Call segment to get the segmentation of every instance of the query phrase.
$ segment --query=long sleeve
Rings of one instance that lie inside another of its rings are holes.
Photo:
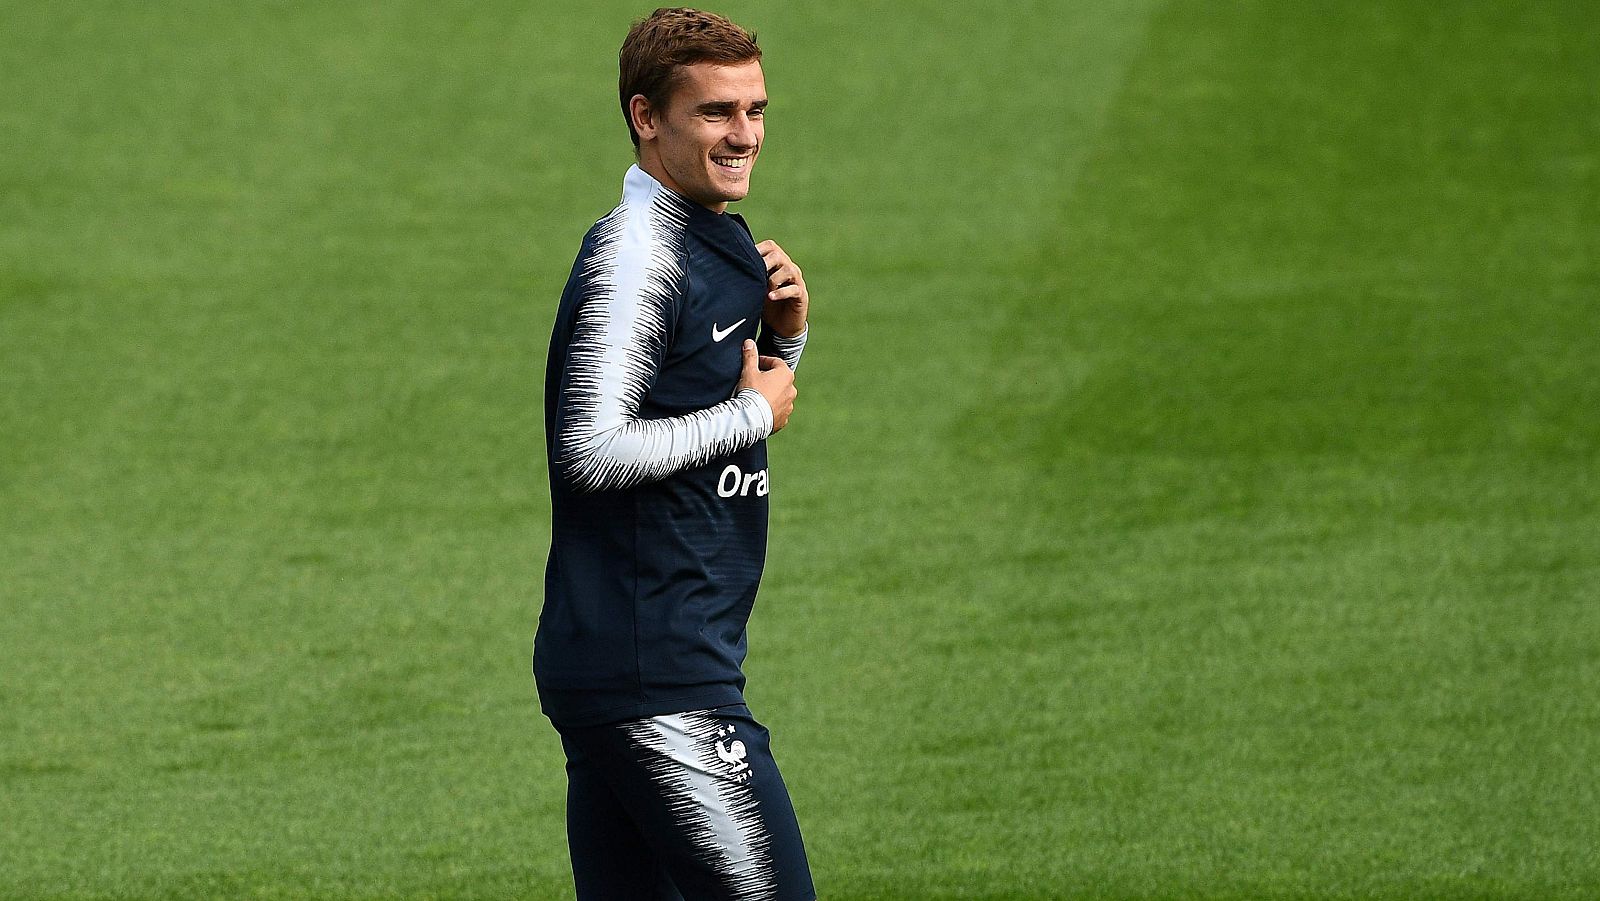
[[[760,584],[768,543],[772,481],[767,443],[774,413],[758,390],[738,386],[749,339],[792,362],[799,354],[793,338],[781,349],[761,336],[768,287],[762,258],[735,214],[720,213],[675,194],[635,165],[624,178],[622,202],[584,235],[555,312],[543,382],[545,441],[551,492],[551,536],[533,661],[543,709],[564,729],[741,703],[747,624]]]
[[[749,387],[706,409],[674,417],[643,419],[638,415],[663,360],[686,280],[681,208],[659,194],[646,203],[624,204],[598,225],[591,254],[581,269],[580,295],[557,405],[555,458],[559,475],[580,491],[619,489],[658,479],[753,445],[772,433],[772,410],[758,391]]]
[[[799,335],[792,337],[784,337],[768,330],[764,326],[758,342],[760,352],[766,355],[778,356],[783,359],[792,371],[796,369],[805,346],[809,331],[808,324]]]

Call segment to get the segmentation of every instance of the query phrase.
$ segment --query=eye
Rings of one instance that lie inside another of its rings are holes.
[[[765,110],[760,108],[750,110],[749,117],[757,119],[764,118],[764,114]]]

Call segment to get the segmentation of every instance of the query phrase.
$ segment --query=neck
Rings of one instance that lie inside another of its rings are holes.
[[[728,202],[709,204],[696,200],[686,193],[671,177],[663,166],[659,155],[652,144],[642,143],[638,155],[638,164],[641,169],[669,190],[713,212],[720,214],[726,211]]]

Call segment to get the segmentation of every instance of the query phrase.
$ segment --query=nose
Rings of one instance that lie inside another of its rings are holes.
[[[756,145],[757,137],[755,126],[750,117],[741,112],[731,117],[730,123],[730,130],[726,138],[728,144],[733,148],[742,150],[751,149]]]

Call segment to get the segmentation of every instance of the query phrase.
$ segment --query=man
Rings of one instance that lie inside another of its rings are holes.
[[[687,9],[662,9],[634,25],[620,50],[620,100],[638,158],[624,178],[621,204],[586,235],[560,303],[549,353],[546,383],[546,429],[553,511],[552,544],[533,662],[543,709],[561,735],[568,770],[568,837],[579,899],[811,899],[815,896],[793,809],[769,749],[768,734],[743,704],[745,631],[764,563],[769,491],[765,439],[789,420],[796,394],[792,375],[807,337],[808,294],[800,270],[776,242],[755,243],[743,220],[726,207],[747,195],[764,136],[765,87],[755,37],[720,16]]]

